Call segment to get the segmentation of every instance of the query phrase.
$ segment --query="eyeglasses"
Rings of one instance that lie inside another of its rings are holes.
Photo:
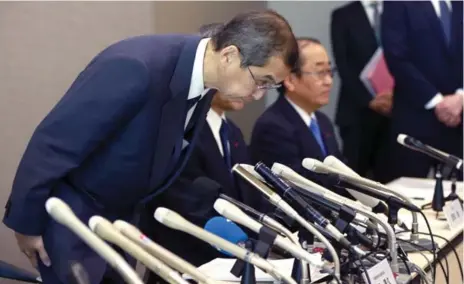
[[[282,84],[276,84],[268,83],[260,84],[256,81],[255,77],[252,72],[250,68],[248,66],[247,68],[258,90],[267,90],[276,89],[282,86],[280,85]]]
[[[321,80],[325,79],[329,75],[332,79],[337,72],[337,68],[336,67],[332,67],[332,68],[326,70],[318,71],[302,71],[299,73],[307,75],[312,75]]]

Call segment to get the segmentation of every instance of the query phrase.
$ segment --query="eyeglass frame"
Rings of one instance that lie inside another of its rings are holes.
[[[312,75],[317,77],[317,78],[322,80],[323,79],[329,74],[332,79],[334,76],[338,71],[337,67],[333,66],[335,67],[331,67],[329,70],[317,71],[300,71],[300,74],[307,75]]]
[[[259,85],[256,80],[254,75],[249,66],[247,68],[253,80],[255,85],[258,90],[269,90],[281,88],[282,84],[271,84]]]

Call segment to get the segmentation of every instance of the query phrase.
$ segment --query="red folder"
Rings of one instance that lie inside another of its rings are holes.
[[[389,71],[384,58],[383,50],[379,47],[370,60],[366,65],[360,75],[361,80],[369,91],[371,92],[373,96],[380,93],[392,93],[394,86],[394,80]]]

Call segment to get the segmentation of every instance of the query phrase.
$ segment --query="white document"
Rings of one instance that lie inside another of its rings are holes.
[[[393,284],[397,283],[394,276],[390,266],[387,260],[385,258],[384,260],[378,263],[374,266],[369,269],[367,269],[367,274],[369,275],[370,281],[371,284]],[[364,283],[369,283],[368,279],[367,281],[366,273],[362,274],[364,281]]]
[[[215,280],[221,281],[236,282],[240,282],[240,278],[236,277],[230,272],[237,259],[229,258],[217,258],[201,266],[198,269],[205,274],[211,278]],[[294,259],[293,258],[287,259],[267,260],[275,266],[284,274],[290,276],[292,271]],[[257,282],[272,282],[276,280],[273,277],[260,269],[255,267],[255,276]],[[310,268],[311,277],[312,281],[319,279],[327,275],[319,273],[318,269],[312,266]],[[183,279],[192,279],[190,275],[183,274]]]
[[[451,202],[447,202],[443,208],[447,221],[451,229],[458,229],[463,227],[464,222],[463,209],[461,203],[458,199],[456,199]]]

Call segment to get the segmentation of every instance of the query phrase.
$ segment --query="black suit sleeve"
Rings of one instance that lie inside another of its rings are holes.
[[[346,36],[346,24],[341,10],[335,10],[331,16],[331,37],[332,49],[335,61],[339,74],[344,86],[348,91],[360,107],[367,107],[373,97],[369,95],[369,93],[365,88],[359,77],[359,72],[357,72],[350,66],[349,59],[348,48],[347,44],[349,40]],[[366,90],[363,92],[358,90]]]

